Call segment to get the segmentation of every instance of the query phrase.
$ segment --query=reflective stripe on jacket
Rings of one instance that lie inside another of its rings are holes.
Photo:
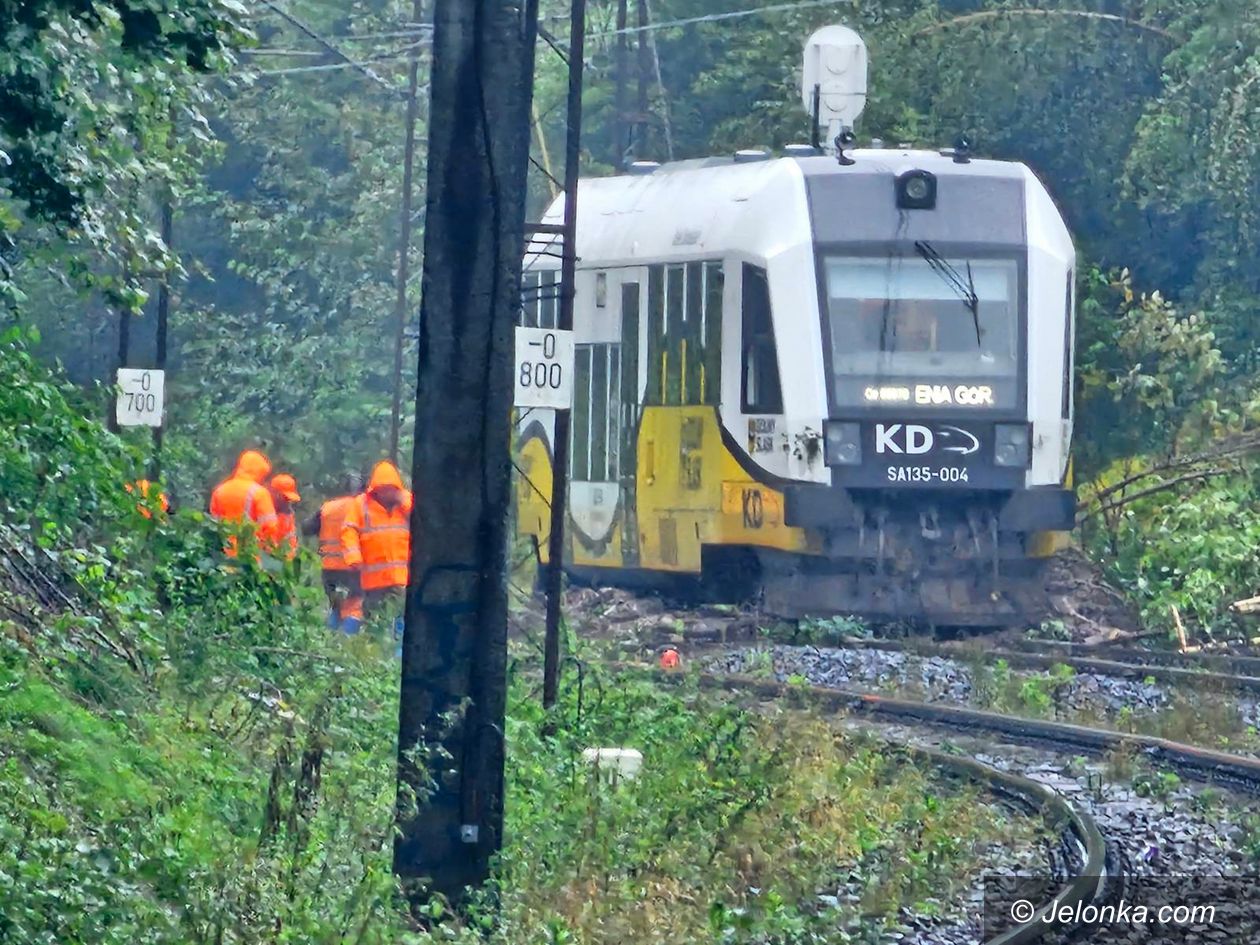
[[[367,492],[353,500],[346,513],[342,534],[343,558],[349,566],[358,566],[361,574],[361,587],[366,591],[407,586],[410,552],[410,531],[409,527],[412,497],[402,486],[398,472],[390,463],[382,462],[375,469]],[[374,491],[383,486],[394,486],[400,490],[400,502],[391,509],[387,509],[375,498]]]
[[[319,516],[319,552],[324,571],[336,571],[355,570],[346,561],[342,544],[342,531],[348,510],[357,499],[352,495],[329,500],[321,506]]]

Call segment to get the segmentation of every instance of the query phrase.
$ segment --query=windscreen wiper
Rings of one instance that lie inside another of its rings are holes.
[[[982,346],[981,333],[978,311],[979,301],[975,288],[970,262],[967,263],[965,282],[962,274],[946,260],[926,241],[915,241],[914,246],[916,251],[953,291],[958,295],[972,315],[978,347]]]

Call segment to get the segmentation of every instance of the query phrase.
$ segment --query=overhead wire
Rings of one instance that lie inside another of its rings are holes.
[[[588,34],[588,39],[597,39],[622,35],[650,32],[708,22],[716,22],[775,12],[788,12],[793,10],[825,6],[852,6],[852,0],[793,0],[793,2],[782,3],[740,10],[728,11],[642,25],[609,30]]]
[[[703,15],[617,29],[607,29],[587,34],[589,39],[600,39],[640,33],[645,33],[703,23],[724,21],[758,15],[825,6],[849,5],[850,0],[793,0],[793,1],[740,10]],[[264,72],[259,75],[284,75],[338,70],[349,68],[362,69],[363,63],[355,60],[333,46],[331,39],[346,41],[374,38],[407,38],[418,37],[422,46],[431,34],[431,25],[419,24],[421,28],[415,31],[399,31],[323,37],[304,25],[298,27],[339,57],[342,62]],[[368,60],[378,64],[408,61],[405,56]],[[271,0],[259,0],[292,22],[293,18],[279,9]],[[540,30],[540,40],[558,43],[558,38]],[[263,54],[264,50],[245,50],[252,54]],[[548,19],[568,19],[563,14]]]
[[[351,57],[332,41],[286,10],[272,0],[258,0],[264,5],[346,64],[362,74],[374,83],[396,96],[401,96],[401,91],[383,79],[369,67]]]

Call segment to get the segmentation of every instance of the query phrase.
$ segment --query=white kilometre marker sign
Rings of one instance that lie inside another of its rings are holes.
[[[117,386],[119,391],[116,403],[116,420],[119,427],[147,426],[157,427],[162,425],[164,406],[164,370],[122,368],[117,371]]]
[[[573,380],[575,355],[573,332],[546,328],[516,327],[515,332],[515,385],[514,406],[521,407],[572,409],[574,381]]]

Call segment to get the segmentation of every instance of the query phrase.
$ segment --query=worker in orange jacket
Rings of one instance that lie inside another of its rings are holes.
[[[301,499],[295,478],[288,473],[280,473],[273,476],[268,484],[276,509],[277,520],[276,541],[278,550],[290,559],[295,556],[298,548],[298,539],[294,507]]]
[[[375,465],[366,491],[349,505],[340,537],[346,564],[358,568],[367,609],[369,614],[389,597],[400,595],[407,585],[410,556],[410,518],[413,496],[404,486],[398,470],[391,462],[383,461]]]
[[[271,470],[271,464],[261,452],[248,450],[241,454],[233,475],[215,488],[210,498],[209,511],[214,518],[231,522],[250,522],[254,525],[259,543],[264,548],[274,548],[278,533],[278,521],[274,502],[270,491],[263,484]],[[236,540],[233,535],[224,551],[229,557],[236,557]]]
[[[357,633],[363,619],[363,598],[358,567],[346,563],[341,537],[347,511],[363,491],[363,477],[357,473],[348,473],[344,480],[345,494],[331,499],[322,504],[313,517],[302,526],[304,534],[318,537],[323,583],[330,607],[328,625],[330,629],[339,629],[348,634]]]
[[[162,512],[169,513],[170,505],[167,495],[158,487],[147,479],[140,479],[133,483],[128,483],[125,487],[130,494],[139,494],[140,500],[137,505],[137,510],[144,518],[152,518],[150,506],[155,497]]]

